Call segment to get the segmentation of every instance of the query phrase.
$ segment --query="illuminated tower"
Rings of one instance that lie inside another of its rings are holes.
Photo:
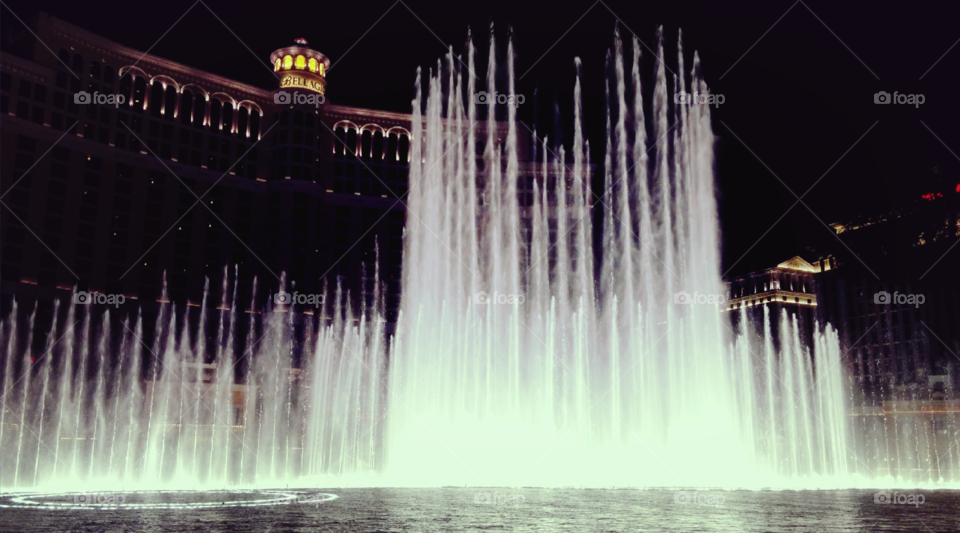
[[[325,95],[326,73],[330,66],[330,60],[323,54],[307,47],[307,41],[301,38],[295,40],[295,45],[274,51],[270,57],[271,63],[280,80],[278,93],[282,91],[290,93],[294,91],[302,91]]]

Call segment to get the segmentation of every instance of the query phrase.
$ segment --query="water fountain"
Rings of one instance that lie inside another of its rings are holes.
[[[676,92],[708,93],[696,54],[688,80],[679,48],[678,75],[669,84],[662,44],[657,49],[652,106],[644,106],[640,76],[640,45],[636,39],[628,62],[618,35],[608,61],[606,139],[602,198],[594,198],[589,186],[588,148],[581,129],[580,79],[575,79],[572,159],[543,143],[544,161],[537,175],[531,207],[517,205],[517,139],[520,134],[513,107],[508,107],[506,140],[497,143],[493,111],[487,115],[484,165],[493,175],[482,176],[462,146],[473,146],[477,106],[458,95],[476,93],[472,48],[462,66],[451,53],[423,83],[426,91],[414,100],[414,138],[400,329],[390,377],[389,472],[427,484],[528,485],[761,486],[801,483],[846,475],[846,426],[836,336],[827,330],[816,335],[817,362],[788,323],[786,348],[776,355],[771,344],[755,358],[745,334],[729,350],[724,347],[733,336],[719,305],[684,304],[689,295],[724,295],[719,273],[719,234],[713,187],[713,138],[707,105],[670,105]],[[515,93],[511,43],[506,51],[507,87],[495,86],[496,50],[491,38],[486,92]],[[603,209],[600,271],[595,273],[591,209]],[[523,295],[505,303],[487,295]]]
[[[71,304],[61,323],[69,330],[60,334],[55,323],[42,354],[30,351],[32,330],[20,346],[16,303],[5,325],[4,338],[9,340],[4,365],[3,476],[4,487],[121,486],[128,488],[254,486],[280,486],[299,476],[375,469],[377,417],[358,418],[357,412],[377,413],[377,370],[383,362],[383,321],[377,313],[365,313],[361,319],[336,315],[320,325],[307,321],[301,335],[295,334],[294,313],[279,305],[244,321],[244,305],[236,298],[236,285],[224,271],[220,305],[209,309],[205,303],[191,319],[188,308],[167,303],[161,305],[151,337],[145,334],[143,320],[138,312],[118,321],[110,313]],[[362,429],[369,436],[362,442],[356,436]],[[345,295],[339,290],[333,292],[338,301]]]
[[[477,90],[515,92],[512,42],[506,45],[507,87],[497,87],[497,47],[491,36],[486,81],[474,75],[475,50],[469,42],[465,59],[450,52],[427,76],[418,75],[413,110],[411,183],[404,248],[402,308],[396,335],[389,339],[379,307],[340,314],[341,289],[331,288],[328,312],[301,316],[279,305],[258,309],[237,300],[236,276],[225,270],[221,287],[204,291],[220,305],[190,308],[162,302],[150,325],[139,312],[104,311],[84,306],[57,307],[43,350],[36,349],[33,312],[14,305],[1,326],[4,339],[0,455],[3,488],[140,487],[192,488],[310,486],[329,476],[353,476],[354,483],[407,485],[839,487],[873,483],[875,455],[917,456],[923,465],[937,464],[909,482],[937,484],[957,470],[960,452],[880,445],[875,429],[853,435],[838,339],[830,327],[817,327],[810,342],[802,342],[796,316],[769,316],[751,323],[744,310],[737,332],[720,308],[688,296],[723,295],[713,171],[713,141],[709,106],[673,104],[676,92],[708,93],[696,54],[688,75],[680,46],[675,77],[669,78],[662,42],[655,53],[653,88],[641,88],[639,41],[625,54],[619,35],[609,56],[602,197],[593,196],[589,144],[583,136],[579,60],[574,92],[572,145],[556,149],[517,122],[515,107],[507,107],[504,125],[490,111],[483,120],[473,97]],[[541,147],[542,160],[522,172],[534,176],[531,206],[518,202],[519,137],[529,135]],[[485,145],[480,167],[473,153],[478,140]],[[594,228],[594,211],[603,210],[599,228]]]

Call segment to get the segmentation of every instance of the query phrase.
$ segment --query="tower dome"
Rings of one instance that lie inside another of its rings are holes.
[[[330,60],[323,54],[308,47],[305,39],[299,38],[295,40],[295,45],[276,50],[270,55],[270,60],[279,78],[279,89],[288,91],[293,90],[305,90],[324,95],[326,83],[325,75],[330,66]]]

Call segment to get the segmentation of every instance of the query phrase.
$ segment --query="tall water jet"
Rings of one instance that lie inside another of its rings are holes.
[[[797,328],[783,317],[781,349],[764,350],[765,361],[750,356],[755,330],[727,334],[720,305],[726,293],[719,275],[719,235],[713,176],[713,137],[708,106],[673,104],[662,42],[657,47],[652,105],[646,110],[642,97],[639,45],[635,38],[629,75],[618,31],[607,64],[607,126],[603,196],[590,199],[586,142],[582,135],[579,66],[576,61],[572,162],[543,139],[543,164],[518,165],[515,107],[488,106],[486,118],[448,94],[473,96],[473,46],[470,41],[464,70],[448,61],[448,69],[417,80],[413,112],[413,161],[404,254],[404,294],[390,382],[387,479],[419,484],[568,484],[768,486],[797,484],[804,479],[844,475],[840,446],[846,443],[843,397],[835,389],[840,369],[827,363],[838,355],[834,333],[816,334],[823,356],[814,375],[812,350],[801,345]],[[696,54],[690,73],[683,72],[682,45],[672,91],[708,93]],[[477,167],[459,132],[461,127],[486,129],[482,168]],[[488,95],[497,90],[497,47],[491,35],[486,83]],[[535,200],[528,206],[516,202],[519,178],[532,179]],[[603,209],[600,250],[593,251],[591,209]],[[505,91],[513,93],[512,39],[507,40]],[[592,271],[595,254],[601,259],[598,279]],[[786,396],[797,396],[796,412]],[[476,233],[476,243],[462,238]],[[465,154],[453,162],[448,154]]]
[[[236,278],[226,271],[219,295],[205,287],[205,300],[219,298],[220,306],[195,310],[168,302],[165,293],[156,307],[153,335],[144,332],[142,308],[99,311],[95,306],[53,304],[52,323],[42,352],[31,351],[33,330],[19,329],[36,321],[36,306],[24,317],[15,300],[3,322],[3,429],[0,435],[0,461],[9,466],[0,473],[2,488],[105,490],[148,488],[219,488],[225,486],[277,486],[327,475],[372,473],[381,468],[383,401],[380,391],[385,373],[387,346],[382,304],[384,290],[374,272],[373,308],[340,315],[340,304],[318,307],[315,314],[293,313],[288,304],[248,309],[237,301]],[[249,333],[244,343],[236,335],[244,329]],[[295,334],[295,318],[305,334]]]

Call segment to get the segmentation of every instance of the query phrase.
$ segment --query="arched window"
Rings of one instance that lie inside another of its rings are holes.
[[[318,61],[314,58],[310,58],[308,62],[310,72],[317,72],[317,68]]]
[[[323,62],[319,62],[318,67],[318,72],[320,75],[325,77],[325,65]]]
[[[384,137],[382,132],[378,131],[374,133],[372,140],[372,151],[370,154],[370,158],[374,161],[379,163],[382,159],[384,148]]]
[[[169,85],[166,89],[164,103],[164,117],[171,121],[175,119],[174,115],[176,110],[177,96],[177,90],[173,85]]]
[[[79,53],[73,56],[72,69],[76,75],[82,78],[83,74],[84,63],[84,59]]]
[[[247,128],[249,116],[248,110],[246,106],[239,108],[238,115],[238,128],[237,133],[238,137],[242,139],[247,137]]]
[[[99,80],[101,72],[101,67],[100,62],[94,60],[91,62],[90,69],[90,74],[91,78]]]
[[[209,127],[212,132],[216,132],[219,130],[221,111],[222,106],[220,101],[216,98],[212,98],[209,102],[210,106],[210,120]]]
[[[293,64],[293,57],[289,55],[288,55],[283,58],[283,67],[286,71],[287,70],[291,68]]]
[[[181,103],[179,111],[179,116],[181,124],[186,125],[190,124],[193,112],[194,95],[191,91],[185,90],[181,95]]]
[[[144,102],[146,91],[146,80],[141,76],[136,76],[134,83],[134,88],[133,109],[137,112],[144,112]]]
[[[124,104],[128,106],[133,104],[130,100],[131,94],[131,87],[133,82],[132,75],[128,75],[121,78],[119,86],[119,94],[123,95],[125,99]]]
[[[113,67],[108,65],[104,67],[103,72],[102,80],[104,83],[112,85],[114,82],[114,72]]]
[[[256,110],[253,110],[250,117],[250,137],[256,140],[260,138],[260,112]]]
[[[221,124],[221,131],[225,134],[232,134],[233,116],[233,105],[229,102],[224,102],[222,106],[221,117],[222,117]]]
[[[346,144],[345,152],[347,157],[352,156],[356,151],[358,144],[357,131],[352,129],[347,131],[345,144]]]
[[[192,123],[195,128],[203,128],[207,102],[203,94],[198,93],[193,96],[193,116]]]
[[[408,164],[408,156],[410,141],[406,135],[402,135],[399,139],[398,155],[397,159],[400,164]]]
[[[275,62],[275,72],[280,70],[282,65],[282,59],[278,57]]]
[[[336,128],[335,132],[334,153],[336,158],[343,158],[345,151],[344,145],[346,141],[346,132],[345,128],[341,126]]]
[[[398,135],[395,133],[390,133],[390,134],[387,140],[387,146],[386,159],[388,163],[394,163],[397,161],[398,141]]]
[[[371,156],[372,132],[368,130],[361,133],[361,145],[358,154],[361,158],[369,159]]]
[[[163,101],[163,85],[158,81],[154,81],[152,84],[150,93],[147,104],[149,108],[151,116],[160,117]]]
[[[298,55],[296,58],[295,65],[297,69],[302,70],[306,67],[306,59],[303,55]]]
[[[63,64],[68,68],[70,63],[70,56],[69,52],[65,49],[60,49],[59,54],[58,52],[58,57]]]

